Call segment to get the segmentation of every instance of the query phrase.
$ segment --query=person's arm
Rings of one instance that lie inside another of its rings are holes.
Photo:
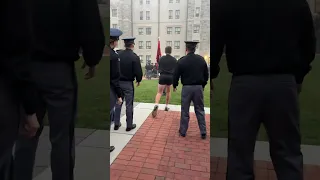
[[[139,84],[142,80],[143,74],[141,65],[140,60],[141,59],[137,56],[136,60],[133,62],[134,74],[136,78],[136,80]]]
[[[82,54],[86,64],[90,67],[93,67],[99,63],[102,57],[105,45],[105,38],[101,21],[98,4],[96,0],[76,0],[75,3],[75,13],[77,36],[82,49]]]
[[[15,87],[15,91],[27,115],[32,115],[36,113],[37,104],[36,103],[37,95],[36,88],[33,82],[30,69],[30,62],[28,58],[26,57],[19,57],[17,58],[11,58],[10,61],[4,61],[3,66],[3,72],[7,77],[10,81],[12,81]]]
[[[207,84],[207,82],[209,78],[208,67],[204,59],[203,60],[204,64],[205,68],[204,66],[203,76],[204,78],[203,87],[204,89]]]
[[[212,12],[211,17],[212,27],[210,32],[211,36],[211,40],[210,40],[212,44],[211,46],[211,50],[210,55],[211,53],[211,59],[210,80],[211,80],[217,77],[220,71],[220,67],[219,65],[223,52],[225,45],[225,39],[224,18],[223,20],[224,16],[222,1],[214,1],[211,12]]]
[[[28,115],[32,115],[36,113],[37,107],[37,92],[35,86],[32,82],[28,81],[21,81],[20,88],[22,88],[18,91],[20,91],[20,95],[22,102],[22,104],[26,114]]]
[[[309,7],[307,3],[305,1],[305,5],[302,9],[300,17],[301,17],[301,23],[302,33],[300,38],[301,58],[301,62],[298,70],[295,75],[297,84],[302,84],[304,77],[308,74],[311,69],[311,64],[315,57],[316,49],[316,39],[314,27],[313,18]]]
[[[179,86],[179,80],[181,75],[180,64],[179,66],[179,61],[178,61],[175,68],[173,78],[173,87],[174,89],[177,88],[178,84]]]
[[[119,83],[120,79],[120,64],[117,58],[113,59],[111,58],[110,64],[111,70],[110,68],[111,74],[111,82],[110,80],[112,87],[113,87],[118,98],[122,98],[123,97],[123,93]]]

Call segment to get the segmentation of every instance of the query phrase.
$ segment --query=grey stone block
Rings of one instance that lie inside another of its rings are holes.
[[[78,128],[76,128],[75,131],[75,137],[84,138],[85,138],[92,134],[95,130],[95,129]]]
[[[33,171],[33,177],[36,177],[37,176],[46,170],[48,167],[35,167]]]
[[[103,148],[109,149],[110,147],[110,131],[102,130],[97,130],[91,135],[82,141],[78,146],[90,147]]]
[[[77,147],[76,156],[75,177],[74,179],[79,180],[102,180],[109,179],[110,176],[109,163],[110,154],[109,149],[86,147]],[[50,180],[51,178],[51,172],[50,167],[43,172],[34,178],[34,180]]]

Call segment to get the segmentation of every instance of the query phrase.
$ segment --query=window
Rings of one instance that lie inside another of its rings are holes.
[[[173,0],[169,0],[169,3],[173,3]]]
[[[175,19],[179,19],[180,17],[180,10],[176,10],[175,13]]]
[[[199,33],[200,29],[200,25],[194,25],[194,33]]]
[[[174,58],[178,60],[180,59],[180,56],[179,55],[175,55]]]
[[[143,41],[139,41],[139,49],[143,49]]]
[[[180,0],[176,0],[176,3],[180,3]]]
[[[140,0],[140,5],[143,5],[143,0]]]
[[[118,16],[117,13],[117,9],[112,9],[112,17],[117,17]]]
[[[143,55],[139,55],[140,60],[140,64],[141,63],[145,62],[143,60]]]
[[[179,27],[175,27],[175,34],[180,34],[181,30],[181,28]]]
[[[180,41],[174,41],[174,49],[180,49]]]
[[[167,27],[167,34],[172,34],[172,27]]]
[[[143,35],[143,28],[139,28],[138,31],[139,35]]]
[[[143,11],[140,11],[140,20],[143,20]]]
[[[146,4],[150,4],[150,0],[146,0]]]
[[[112,24],[112,28],[117,28],[117,24]]]
[[[148,55],[145,57],[147,58],[146,62],[147,64],[151,64],[151,57],[152,56]],[[148,61],[148,59],[149,59],[149,60]]]
[[[151,41],[146,41],[146,49],[151,49]]]
[[[173,19],[173,10],[169,10],[169,19]]]
[[[166,41],[166,46],[168,46],[172,47],[172,41]]]
[[[146,11],[146,20],[150,20],[150,11]]]
[[[150,63],[151,63],[151,55],[146,55],[146,61]]]
[[[195,17],[200,17],[200,7],[196,7],[195,13]]]
[[[151,35],[151,27],[147,27],[146,30],[146,35]]]

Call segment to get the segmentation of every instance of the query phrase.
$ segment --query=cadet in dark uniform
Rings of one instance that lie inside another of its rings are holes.
[[[116,104],[122,104],[123,93],[119,83],[120,79],[120,59],[118,53],[114,50],[118,45],[119,38],[123,33],[119,29],[111,28],[110,29],[110,79],[110,120],[111,122],[114,117],[114,109]],[[110,152],[112,152],[115,148],[114,146],[110,146]]]
[[[211,78],[216,78],[219,72],[219,63],[225,45],[228,66],[229,70],[233,75],[229,94],[228,127],[228,157],[227,180],[254,180],[254,153],[256,137],[262,122],[268,134],[270,146],[270,153],[278,180],[303,180],[303,156],[300,149],[301,140],[299,122],[298,92],[305,76],[310,70],[310,64],[315,56],[315,35],[312,16],[307,1],[295,0],[273,0],[252,2],[248,0],[242,1],[223,0],[215,2],[211,11],[213,27],[211,33]]]
[[[148,63],[145,68],[146,70],[146,77],[149,81],[151,79],[153,66],[149,63]]]
[[[153,118],[155,118],[157,114],[158,106],[159,103],[164,91],[167,90],[165,111],[169,111],[168,105],[171,97],[171,94],[170,89],[173,82],[173,75],[177,64],[177,60],[173,57],[171,55],[172,51],[172,47],[168,46],[165,49],[165,51],[166,55],[161,57],[159,60],[159,71],[160,75],[159,79],[158,88],[157,94],[155,98],[155,105],[153,110],[152,113]]]
[[[29,10],[28,2],[19,0],[16,2],[7,0],[1,1],[0,10],[0,40],[0,94],[0,180],[13,180],[12,162],[13,164],[12,152],[14,144],[18,136],[19,130],[19,122],[21,130],[22,128],[26,131],[29,138],[35,135],[39,127],[39,124],[36,117],[36,111],[37,105],[35,102],[37,95],[29,69],[30,61],[28,54],[30,46],[30,33],[28,25],[29,19]]]
[[[187,55],[183,57],[178,61],[177,66],[174,73],[173,86],[175,92],[179,82],[181,76],[182,89],[181,100],[181,116],[179,133],[183,137],[187,136],[186,135],[189,124],[189,110],[191,101],[193,102],[196,115],[202,139],[205,139],[207,134],[206,130],[206,126],[203,95],[203,91],[207,83],[209,77],[208,70],[206,62],[202,56],[195,54],[196,47],[198,42],[189,41],[185,41],[187,51]]]
[[[124,98],[126,105],[126,123],[127,121],[126,131],[131,131],[131,130],[136,128],[136,124],[133,124],[133,113],[134,91],[134,86],[133,81],[136,80],[137,86],[139,86],[143,75],[139,56],[136,55],[133,51],[135,43],[134,42],[135,38],[126,38],[122,40],[124,40],[125,46],[126,49],[120,52],[119,55],[121,61],[120,62],[120,70],[121,74],[120,81],[120,86],[124,94]],[[114,125],[114,130],[118,130],[121,125],[120,119],[122,104],[120,105],[116,105],[114,120],[115,126]]]
[[[32,31],[32,42],[30,72],[38,92],[38,105],[37,114],[41,127],[36,137],[31,139],[20,137],[16,144],[14,154],[15,158],[14,167],[15,180],[32,180],[36,152],[40,135],[42,131],[44,117],[47,111],[50,128],[51,156],[51,162],[52,180],[72,180],[74,176],[75,155],[74,132],[77,104],[77,81],[74,62],[79,59],[79,50],[82,49],[84,59],[89,67],[89,72],[86,76],[87,80],[94,76],[94,69],[101,59],[105,45],[105,39],[101,22],[98,5],[96,1],[89,1],[57,0],[53,2],[44,0],[46,1],[33,1],[31,19],[30,23]]]

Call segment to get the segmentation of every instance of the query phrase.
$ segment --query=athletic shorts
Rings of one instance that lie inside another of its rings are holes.
[[[159,84],[162,85],[168,85],[168,86],[173,84],[173,75],[161,74],[159,78]]]

